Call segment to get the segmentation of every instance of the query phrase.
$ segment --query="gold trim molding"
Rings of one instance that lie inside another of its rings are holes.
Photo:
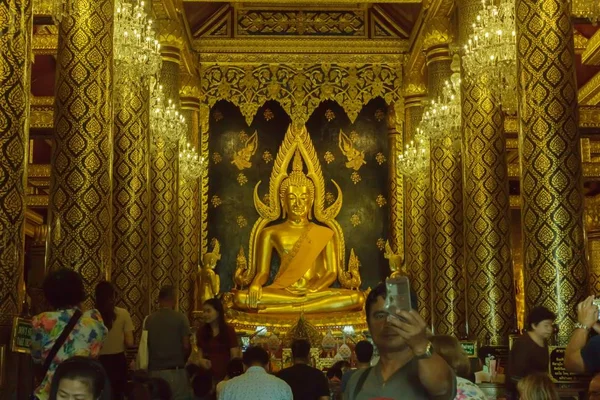
[[[582,52],[582,63],[589,65],[600,65],[600,29],[589,39],[586,49]]]
[[[593,77],[585,84],[579,89],[578,94],[578,102],[580,105],[594,106],[600,104],[600,73],[598,73]]]
[[[317,6],[323,4],[317,0],[309,1],[311,0],[286,0],[285,3],[287,5],[310,6]],[[251,3],[255,4],[258,3],[266,5],[281,5],[283,1],[279,0],[236,0],[235,3]],[[377,3],[400,4],[418,4],[422,2],[419,0],[377,0]],[[326,0],[326,4],[355,4],[358,2],[355,0]],[[214,3],[214,0],[186,0],[186,2],[209,3]]]

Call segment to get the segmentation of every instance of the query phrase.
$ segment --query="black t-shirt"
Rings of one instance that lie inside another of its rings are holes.
[[[321,371],[305,364],[296,364],[296,365],[282,370],[278,373],[278,377],[286,382],[292,389],[294,400],[316,400],[320,397],[329,397],[329,387],[327,379]]]

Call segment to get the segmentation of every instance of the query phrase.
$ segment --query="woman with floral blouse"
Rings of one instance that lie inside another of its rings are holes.
[[[34,394],[39,400],[48,400],[52,378],[59,364],[73,356],[98,357],[107,330],[98,311],[94,309],[83,312],[81,305],[86,296],[81,276],[77,272],[67,269],[60,269],[49,274],[46,278],[43,285],[44,295],[54,310],[37,315],[32,320],[32,333],[31,354],[35,363],[43,365],[55,343],[78,309],[82,312],[72,330],[52,361],[45,376],[39,386],[35,389]]]

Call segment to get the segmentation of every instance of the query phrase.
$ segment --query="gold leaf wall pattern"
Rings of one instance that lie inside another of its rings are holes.
[[[293,123],[298,126],[303,126],[320,103],[325,100],[334,100],[343,107],[352,123],[355,121],[362,107],[374,98],[380,96],[389,104],[394,103],[401,104],[402,66],[394,63],[385,65],[375,64],[313,64],[308,66],[297,64],[277,65],[261,64],[201,65],[203,101],[211,107],[220,99],[228,100],[240,108],[249,126],[259,108],[268,100],[276,100],[291,118]]]

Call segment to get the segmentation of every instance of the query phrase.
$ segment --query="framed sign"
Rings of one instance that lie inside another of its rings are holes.
[[[476,358],[478,357],[477,346],[477,341],[460,341],[460,343],[463,349],[469,358]]]
[[[569,372],[565,369],[564,364],[565,352],[566,348],[559,346],[549,346],[548,350],[549,352],[549,376],[554,383],[577,383],[585,381],[588,377]]]
[[[32,331],[32,324],[30,319],[23,318],[19,317],[15,317],[13,321],[12,333],[11,340],[11,351],[21,353],[25,353],[29,354],[30,350]]]

